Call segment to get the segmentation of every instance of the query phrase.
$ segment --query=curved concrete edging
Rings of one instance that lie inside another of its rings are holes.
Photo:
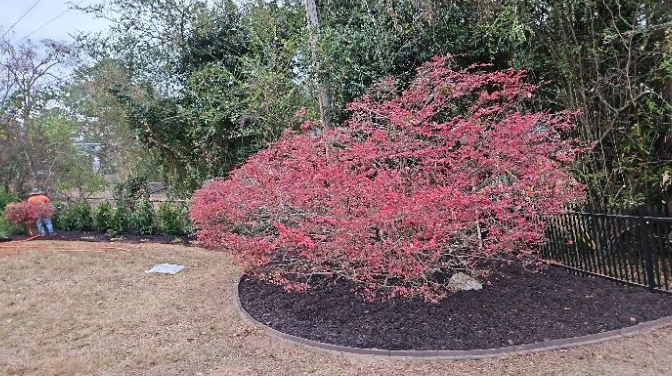
[[[636,334],[653,329],[665,327],[672,324],[672,316],[669,316],[623,328],[600,333],[571,338],[559,339],[538,343],[487,349],[465,350],[389,350],[370,348],[358,348],[324,343],[284,333],[265,325],[254,318],[243,308],[239,294],[239,284],[242,277],[235,283],[235,302],[237,310],[242,318],[251,324],[260,327],[271,336],[303,346],[336,352],[342,355],[372,355],[395,359],[414,358],[457,360],[476,359],[522,355],[599,343]]]

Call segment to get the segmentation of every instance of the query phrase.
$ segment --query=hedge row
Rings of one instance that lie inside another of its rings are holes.
[[[106,233],[122,234],[127,233],[137,233],[141,235],[152,235],[159,234],[179,236],[190,235],[192,231],[191,223],[188,218],[186,207],[178,206],[165,202],[160,204],[156,210],[151,202],[146,200],[141,200],[132,207],[118,203],[113,205],[109,202],[103,202],[94,207],[85,201],[70,203],[54,203],[56,212],[52,219],[55,229],[62,230],[96,231]]]
[[[191,235],[193,231],[188,215],[186,206],[167,202],[160,203],[155,211],[154,205],[148,200],[103,202],[93,207],[86,201],[68,202],[55,202],[53,206],[55,210],[52,221],[56,230],[66,230],[95,231],[114,234],[137,233],[141,235],[153,235],[158,234],[180,236]],[[25,226],[20,226],[12,223],[5,218],[4,211],[6,205],[12,202],[19,202],[18,198],[6,191],[0,187],[0,239],[11,235],[26,234]]]

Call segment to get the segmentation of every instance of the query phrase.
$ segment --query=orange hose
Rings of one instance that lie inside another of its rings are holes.
[[[118,250],[123,251],[130,252],[130,250],[125,248],[117,247],[106,246],[101,248],[104,248],[102,249],[114,250]]]
[[[48,249],[51,247],[48,245],[17,245],[17,243],[24,243],[32,240],[41,236],[37,235],[23,240],[13,241],[4,244],[0,244],[0,248],[8,248],[17,246],[22,249],[29,248],[33,248],[42,249],[45,251],[51,251],[74,252],[88,252],[97,253],[106,252],[106,250],[115,250],[127,252],[130,252],[130,250],[126,248],[107,246],[99,247],[95,249],[70,249],[64,248]],[[20,250],[13,250],[15,251],[4,252],[0,252],[4,254],[17,254],[23,252]],[[22,251],[25,252],[36,252],[34,251]]]
[[[11,255],[27,253],[44,252],[48,253],[49,252],[66,252],[71,253],[69,252],[98,253],[107,253],[107,250],[85,249],[49,249],[51,250],[43,249],[33,249],[31,250],[16,250],[0,251],[0,255]]]
[[[53,246],[45,245],[23,245],[21,246],[17,246],[17,248],[24,249],[29,248],[46,249],[65,250],[68,248],[53,248]],[[96,250],[117,250],[121,251],[130,252],[130,250],[125,248],[115,247],[97,247]],[[71,250],[74,251],[78,251],[76,250]],[[84,248],[80,248],[78,249],[82,249]],[[92,249],[94,248],[89,248]]]
[[[65,253],[70,253],[74,252],[75,253],[79,252],[93,254],[105,253],[110,252],[106,250],[88,249],[49,249],[51,250],[43,249],[37,249],[25,250],[21,250],[10,250],[0,251],[0,257],[4,256],[25,254],[28,253],[48,253],[52,252]]]
[[[0,244],[0,248],[7,247],[9,247],[16,243],[28,242],[28,241],[32,240],[41,236],[42,235],[36,235],[29,238],[22,240],[12,241],[2,244]]]

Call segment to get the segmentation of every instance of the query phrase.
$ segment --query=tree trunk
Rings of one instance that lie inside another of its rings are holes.
[[[307,17],[310,31],[310,33],[313,61],[317,62],[317,37],[316,33],[319,26],[319,20],[315,0],[305,0]],[[330,98],[327,85],[318,78],[317,77],[318,97],[322,127],[329,127],[331,122],[329,114]]]

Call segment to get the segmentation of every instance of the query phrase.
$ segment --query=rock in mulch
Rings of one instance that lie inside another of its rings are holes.
[[[245,277],[239,286],[242,305],[253,317],[279,331],[321,342],[354,347],[402,350],[433,350],[446,349],[457,350],[493,348],[574,337],[617,329],[672,315],[672,297],[637,287],[630,287],[603,279],[576,276],[559,268],[550,268],[537,273],[510,268],[497,275],[492,275],[482,290],[457,291],[435,305],[418,299],[412,300],[398,299],[386,302],[366,302],[351,293],[353,286],[341,282],[310,290],[303,294],[285,292],[283,288]]]
[[[458,272],[451,277],[448,284],[448,289],[453,292],[462,291],[476,290],[480,290],[483,288],[482,283],[470,276],[464,273]]]

